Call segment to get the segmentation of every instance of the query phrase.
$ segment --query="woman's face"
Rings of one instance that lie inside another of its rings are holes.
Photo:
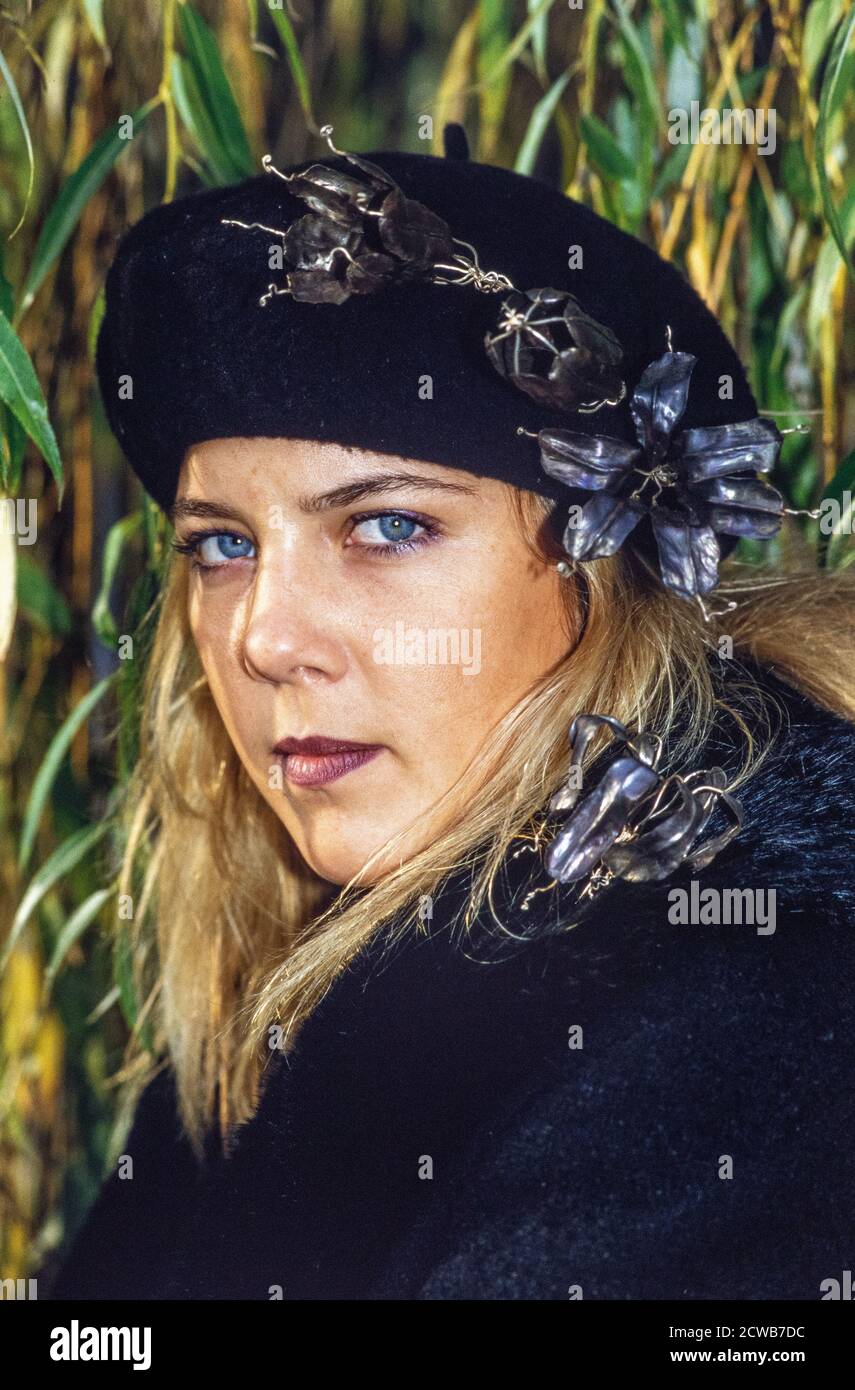
[[[556,569],[532,557],[512,513],[510,487],[458,470],[331,444],[273,437],[211,440],[189,450],[182,467],[174,514],[177,542],[190,547],[189,616],[192,633],[218,710],[243,765],[316,874],[335,885],[346,884],[393,834],[407,830],[403,847],[373,864],[360,881],[370,884],[431,842],[452,817],[431,812],[433,805],[467,768],[500,719],[571,647]]]

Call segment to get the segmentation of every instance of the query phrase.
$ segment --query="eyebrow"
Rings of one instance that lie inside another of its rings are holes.
[[[225,519],[244,521],[240,514],[225,503],[190,498],[177,500],[168,510],[168,515],[173,524],[179,519],[186,517]]]
[[[476,489],[465,484],[449,482],[425,475],[403,472],[369,475],[350,481],[324,493],[298,498],[298,509],[305,514],[317,514],[354,503],[366,497],[409,488],[419,491],[445,491],[458,494],[475,495]],[[226,518],[241,520],[240,514],[227,504],[190,498],[177,500],[168,512],[172,522],[185,517]]]
[[[369,475],[355,479],[327,492],[311,497],[303,497],[298,500],[299,510],[309,514],[327,511],[359,501],[364,497],[409,488],[419,491],[446,491],[460,494],[475,495],[475,489],[464,484],[448,482],[425,475],[403,472]]]

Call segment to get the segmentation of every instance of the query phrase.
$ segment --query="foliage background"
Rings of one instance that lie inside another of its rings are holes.
[[[134,1099],[124,1055],[130,1033],[147,1028],[134,991],[113,882],[119,845],[112,807],[135,759],[135,706],[149,609],[165,553],[166,523],[145,501],[105,424],[91,366],[104,278],[119,235],[156,202],[257,173],[268,150],[280,166],[326,152],[318,127],[332,122],[339,149],[399,148],[441,154],[444,121],[463,122],[473,157],[548,179],[674,260],[718,315],[748,366],[761,410],[804,430],[787,437],[776,482],[796,508],[855,490],[852,286],[855,191],[851,177],[855,64],[853,0],[577,0],[147,0],[6,0],[0,9],[0,496],[37,500],[38,540],[28,547],[0,528],[0,882],[2,889],[0,1004],[0,1277],[23,1277],[73,1232],[121,1144]],[[666,113],[695,101],[708,107],[774,107],[778,149],[766,158],[752,146],[670,145]],[[839,534],[828,538],[811,521],[791,523],[772,549],[775,562],[810,553],[818,564],[848,564],[855,554],[845,504]],[[118,660],[119,637],[136,637],[134,661]],[[122,118],[132,115],[133,138],[121,139]]]

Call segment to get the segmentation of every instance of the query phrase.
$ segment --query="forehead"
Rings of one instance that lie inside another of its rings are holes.
[[[180,483],[186,486],[192,479],[212,476],[225,470],[235,471],[261,465],[270,470],[281,469],[347,467],[350,460],[368,460],[376,456],[367,450],[335,442],[323,442],[283,436],[233,436],[202,441],[189,446],[182,459]]]
[[[182,463],[174,512],[180,515],[186,502],[216,499],[247,505],[254,500],[267,501],[272,497],[293,500],[300,510],[316,511],[347,504],[367,495],[405,491],[461,498],[474,497],[483,501],[490,492],[503,493],[509,489],[493,480],[476,477],[462,469],[366,450],[355,446],[282,437],[237,437],[205,441],[188,448]]]

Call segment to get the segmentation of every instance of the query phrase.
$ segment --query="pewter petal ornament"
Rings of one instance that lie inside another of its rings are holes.
[[[538,437],[541,453],[541,465],[546,473],[571,487],[576,487],[591,491],[612,490],[621,484],[641,458],[641,449],[619,440],[601,436],[592,436],[575,431],[559,429],[539,431]]]
[[[620,342],[610,330],[586,313],[571,294],[548,287],[510,293],[502,302],[497,331],[485,335],[484,343],[490,361],[498,373],[546,408],[573,411],[598,399],[618,397],[624,387],[619,366],[624,356]]]
[[[712,810],[705,811],[702,802],[692,795],[689,787],[682,785],[676,789],[677,804],[671,812],[627,843],[613,845],[604,856],[604,864],[614,875],[636,882],[656,881],[667,877],[676,870],[686,857],[710,816]]]
[[[781,494],[763,479],[753,478],[718,477],[696,484],[692,491],[692,498],[697,502],[703,502],[705,522],[717,533],[757,539],[769,539],[779,531],[783,517],[784,500]]]
[[[633,882],[659,881],[683,866],[693,870],[706,867],[742,829],[742,811],[739,802],[726,791],[727,777],[721,767],[665,776],[656,769],[663,744],[654,735],[631,731],[612,717],[583,713],[570,726],[571,761],[567,782],[550,798],[550,812],[570,812],[545,855],[546,869],[557,882],[575,883],[590,878],[580,898],[589,897],[615,876]],[[578,774],[591,740],[605,726],[615,735],[603,756],[612,758],[596,775],[595,784],[581,793]],[[730,812],[731,824],[714,838],[698,845],[719,801]]]
[[[759,419],[676,432],[686,407],[691,374],[697,360],[692,354],[668,352],[647,367],[629,403],[639,443],[637,449],[607,436],[591,437],[572,430],[546,429],[539,432],[540,463],[545,472],[572,487],[596,494],[582,509],[581,519],[572,513],[563,540],[569,558],[578,562],[615,554],[643,516],[650,515],[658,554],[660,575],[665,586],[686,599],[702,596],[718,586],[719,534],[767,540],[781,528],[784,500],[763,475],[775,465],[783,438],[773,423]]]
[[[686,408],[691,374],[698,359],[691,354],[683,352],[667,352],[646,368],[630,400],[630,409],[640,444],[651,464],[659,462],[666,452],[672,436]]]
[[[313,212],[293,222],[282,239],[290,271],[288,285],[295,298],[307,302],[342,303],[353,293],[369,294],[397,281],[421,278],[436,262],[453,257],[456,249],[450,229],[445,221],[416,200],[408,198],[389,176],[369,162],[348,154],[347,158],[367,174],[367,183],[325,165],[315,164],[301,174],[286,177],[291,193],[309,205]]]
[[[575,882],[589,874],[622,832],[631,811],[660,783],[659,775],[632,755],[618,756],[604,774],[598,785],[585,796],[549,847],[546,857],[546,868],[553,878],[563,882]]]
[[[651,509],[651,519],[658,553],[661,576],[664,584],[682,597],[688,598],[709,593],[717,586],[720,548],[715,532],[711,526],[694,524],[678,512],[657,506]]]
[[[451,259],[456,249],[447,222],[416,200],[405,197],[400,188],[394,187],[382,204],[378,221],[378,231],[383,247],[413,272],[424,272],[437,262]]]
[[[756,417],[753,419],[714,426],[696,427],[684,430],[679,437],[679,458],[681,474],[689,485],[710,478],[740,472],[756,472],[767,473],[774,467],[779,455],[783,436],[772,421]]]
[[[579,509],[579,516],[571,512],[562,540],[563,546],[569,557],[576,562],[606,557],[617,552],[628,536],[645,515],[645,508],[636,502],[618,497],[606,492],[598,492]]]
[[[344,225],[350,225],[365,214],[380,193],[388,192],[392,182],[380,170],[370,166],[374,171],[367,184],[343,172],[321,164],[315,164],[300,173],[288,176],[289,192],[307,204],[314,212]]]

